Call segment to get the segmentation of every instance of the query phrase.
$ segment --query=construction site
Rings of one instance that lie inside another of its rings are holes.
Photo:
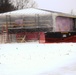
[[[76,42],[75,37],[76,39],[76,16],[62,13],[58,12],[55,12],[41,9],[30,8],[26,9],[18,10],[14,11],[1,14],[0,15],[0,43],[17,43],[30,42],[34,42],[38,41],[40,43],[51,42],[49,43],[54,42]]]
[[[29,9],[28,10],[26,9],[25,11],[27,11],[22,13],[22,11],[20,12],[18,11],[20,13],[16,13],[17,11],[15,11],[15,13],[13,12],[10,13],[9,11],[8,13],[0,14],[0,43],[17,43],[18,42],[18,43],[22,43],[22,42],[32,42],[32,41],[39,41],[39,42],[44,42],[45,40],[44,40],[44,32],[46,32],[46,31],[51,31],[52,30],[51,24],[52,25],[51,23],[53,22],[50,19],[51,19],[51,16],[49,12],[45,12],[45,11],[39,11],[37,12],[37,10],[36,9],[30,9],[30,11],[29,11]],[[30,11],[33,10],[33,11],[36,11],[34,13],[31,13]],[[28,12],[30,12],[29,14]],[[36,14],[36,12],[38,13]],[[23,14],[24,13],[24,14]],[[31,14],[30,13],[31,13]]]

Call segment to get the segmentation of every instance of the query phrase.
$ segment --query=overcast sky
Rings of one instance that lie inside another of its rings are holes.
[[[38,8],[41,8],[50,10],[63,12],[68,13],[70,13],[73,8],[73,12],[75,13],[76,9],[76,0],[34,0],[37,2],[38,6]]]

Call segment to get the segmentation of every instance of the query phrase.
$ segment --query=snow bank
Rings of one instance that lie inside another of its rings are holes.
[[[60,75],[63,75],[61,74],[65,72],[65,71],[63,72],[64,68],[67,68],[64,66],[68,66],[67,67],[71,64],[74,63],[75,65],[76,60],[75,62],[76,54],[76,44],[74,43],[75,44],[71,43],[66,43],[54,44],[56,43],[52,44],[47,44],[31,43],[24,43],[20,44],[22,43],[17,44],[19,43],[16,43],[12,44],[1,44],[0,47],[0,75],[58,75],[54,73],[57,72],[55,73],[60,73]],[[70,73],[72,71],[67,71],[71,74],[74,74],[73,75],[76,74],[76,72],[74,73]],[[60,69],[61,71],[61,72],[59,71]],[[66,75],[66,73],[64,74]]]

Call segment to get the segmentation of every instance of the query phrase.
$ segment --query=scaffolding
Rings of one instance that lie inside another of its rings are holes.
[[[45,15],[47,16],[36,14],[33,16],[22,15],[16,16],[17,15],[13,16],[9,15],[1,16],[0,19],[0,39],[1,37],[0,43],[5,43],[18,42],[22,42],[20,43],[25,42],[27,42],[25,41],[29,38],[28,35],[28,33],[30,37],[31,36],[35,38],[36,40],[40,40],[39,39],[40,32],[43,32],[52,31],[53,27],[52,24],[53,26],[52,16],[50,15]]]

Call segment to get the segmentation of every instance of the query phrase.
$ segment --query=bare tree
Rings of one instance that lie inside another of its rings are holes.
[[[73,13],[73,8],[71,11],[71,16]]]
[[[2,13],[15,10],[15,7],[11,4],[9,0],[0,0],[0,13]]]
[[[11,0],[11,1],[16,8],[16,9],[20,9],[32,7],[37,7],[37,5],[35,1],[31,0]]]
[[[76,11],[73,9],[71,9],[70,12],[71,15],[76,15]]]

